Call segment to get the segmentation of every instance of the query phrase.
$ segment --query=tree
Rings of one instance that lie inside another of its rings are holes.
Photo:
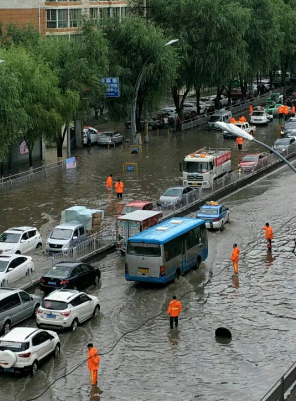
[[[147,24],[140,18],[134,17],[120,22],[114,22],[105,26],[104,29],[105,34],[109,41],[109,55],[110,61],[109,76],[120,77],[120,99],[109,99],[107,103],[109,111],[113,120],[119,121],[125,118],[129,118],[130,107],[134,92],[136,80],[146,62],[145,73],[138,94],[137,109],[136,114],[137,126],[139,129],[139,123],[145,109],[145,113],[155,112],[169,92],[170,88],[176,77],[176,69],[178,65],[178,60],[173,46],[167,47],[164,45],[170,40],[164,36],[163,32],[152,23]]]

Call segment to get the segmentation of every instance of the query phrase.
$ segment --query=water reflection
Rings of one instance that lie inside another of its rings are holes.
[[[96,385],[92,385],[92,389],[91,389],[89,401],[100,401],[101,397],[99,396],[104,392]]]
[[[273,263],[273,262],[275,259],[272,254],[272,250],[270,249],[267,250],[267,251],[265,263],[266,269],[269,269]]]
[[[232,276],[232,287],[236,289],[240,288],[239,287],[239,276],[236,274]]]
[[[174,354],[176,353],[178,344],[179,342],[180,337],[180,333],[179,329],[174,329],[176,330],[171,330],[168,334],[168,336],[167,336],[170,342],[171,346],[171,348]]]

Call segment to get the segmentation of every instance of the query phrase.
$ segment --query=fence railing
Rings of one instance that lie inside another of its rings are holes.
[[[47,177],[49,175],[53,172],[64,169],[66,164],[66,160],[62,160],[54,163],[48,164],[28,170],[15,174],[0,178],[0,189],[12,188],[21,184],[29,182],[37,178],[43,177]]]
[[[264,396],[260,401],[284,401],[285,399],[285,393],[290,390],[290,388],[294,385],[290,395],[286,399],[288,401],[294,401],[296,398],[295,394],[296,376],[296,363],[295,361],[285,373],[274,385]]]

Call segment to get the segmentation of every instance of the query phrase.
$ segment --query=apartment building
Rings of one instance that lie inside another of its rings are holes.
[[[22,28],[31,23],[37,31],[44,35],[59,35],[68,36],[70,39],[75,37],[81,25],[84,16],[91,18],[97,25],[101,25],[108,19],[115,17],[121,19],[128,16],[128,0],[102,0],[98,1],[94,0],[26,0],[0,0],[0,21],[2,25],[2,29],[5,33],[5,28],[10,22]]]

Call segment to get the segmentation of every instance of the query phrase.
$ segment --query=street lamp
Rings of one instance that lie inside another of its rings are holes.
[[[148,62],[151,58],[150,56],[144,63],[140,72],[137,79],[134,91],[131,108],[131,129],[133,144],[137,145],[136,128],[136,113],[137,101],[138,93],[145,70],[145,68]],[[180,39],[175,39],[166,43],[164,46],[165,47],[172,45],[178,42],[179,40]]]
[[[240,128],[233,124],[221,122],[216,122],[216,125],[223,130],[225,130],[230,133],[236,136],[237,137],[242,137],[242,138],[247,140],[252,141],[266,148],[276,155],[282,160],[296,173],[296,170],[294,166],[282,155],[271,147],[264,143],[256,139],[251,135]]]

